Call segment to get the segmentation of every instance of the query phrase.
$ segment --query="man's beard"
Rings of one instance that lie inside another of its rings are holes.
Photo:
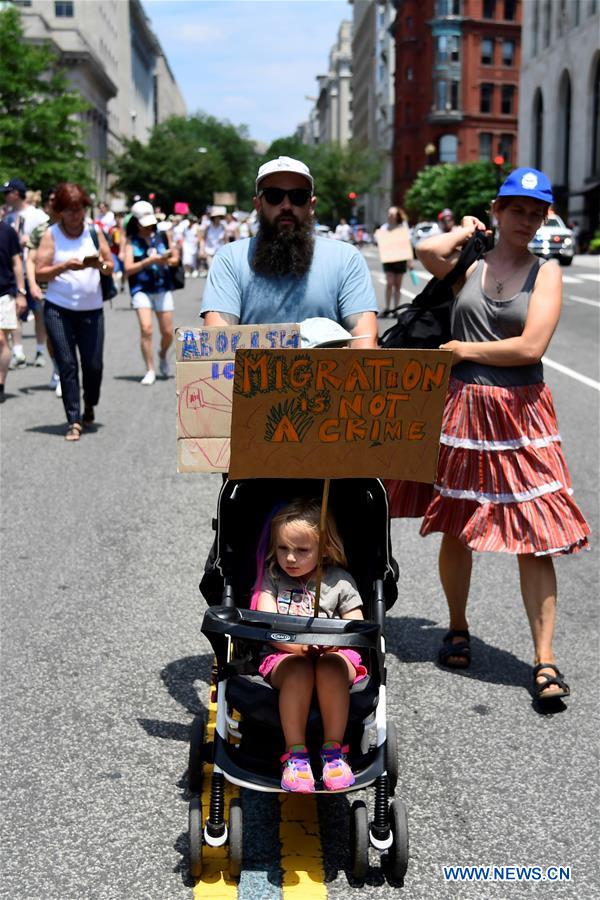
[[[314,236],[312,215],[303,224],[292,212],[286,212],[284,217],[294,219],[294,228],[279,228],[280,214],[272,224],[266,218],[263,213],[259,212],[260,227],[257,235],[252,267],[257,274],[267,276],[278,276],[293,275],[299,278],[307,273],[311,265],[314,247]]]

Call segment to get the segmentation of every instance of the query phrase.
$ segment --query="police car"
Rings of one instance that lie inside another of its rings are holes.
[[[565,225],[563,221],[554,211],[550,209],[547,222],[539,228],[529,245],[529,250],[536,255],[549,259],[557,259],[560,264],[566,266],[571,265],[575,251],[575,244],[573,232]]]

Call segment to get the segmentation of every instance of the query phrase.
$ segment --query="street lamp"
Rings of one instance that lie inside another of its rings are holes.
[[[436,151],[436,146],[430,142],[425,146],[424,150],[426,157],[426,165],[428,166],[432,165],[431,161],[431,157],[435,155]]]

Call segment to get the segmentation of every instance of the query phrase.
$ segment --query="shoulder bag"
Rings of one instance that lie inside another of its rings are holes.
[[[100,273],[100,282],[103,301],[111,301],[117,295],[118,291],[113,278],[112,274],[106,275]],[[97,250],[100,252],[100,246],[97,231],[94,225],[89,227],[89,232],[92,239]]]
[[[455,298],[452,287],[476,260],[482,257],[490,248],[489,235],[481,231],[476,231],[465,244],[453,269],[442,278],[431,278],[421,293],[416,296],[412,301],[397,308],[397,322],[386,331],[379,339],[379,346],[383,348],[406,348],[435,349],[451,340],[451,308]]]

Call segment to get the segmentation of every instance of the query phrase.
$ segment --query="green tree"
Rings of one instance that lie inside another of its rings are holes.
[[[71,89],[66,74],[58,65],[57,58],[48,46],[36,46],[25,43],[18,11],[12,7],[0,11],[0,177],[3,181],[11,177],[21,176],[28,185],[44,190],[63,180],[78,181],[90,189],[92,185],[83,140],[83,125],[78,117],[87,109],[87,104]]]
[[[405,196],[405,207],[416,220],[436,220],[440,210],[446,207],[452,208],[458,222],[465,214],[473,214],[487,222],[489,218],[486,212],[497,193],[499,172],[494,164],[482,161],[462,164],[443,164],[422,169],[417,175],[411,187]]]
[[[371,149],[352,142],[343,147],[334,143],[321,144],[313,147],[305,145],[297,138],[292,136],[278,139],[272,143],[262,161],[285,155],[300,159],[308,165],[315,180],[315,193],[317,197],[316,216],[321,223],[335,224],[341,216],[350,219],[355,201],[349,198],[348,194],[352,192],[358,195],[368,192],[380,177],[382,161],[380,156]]]
[[[111,158],[110,169],[117,178],[115,187],[127,194],[130,200],[136,195],[147,197],[152,191],[156,196],[155,203],[170,213],[176,201],[187,201],[194,212],[199,213],[213,203],[213,192],[236,192],[239,206],[249,208],[254,189],[254,180],[258,158],[245,126],[237,127],[209,116],[199,113],[190,117],[172,117],[154,127],[146,145],[135,139],[124,141],[123,153]]]

